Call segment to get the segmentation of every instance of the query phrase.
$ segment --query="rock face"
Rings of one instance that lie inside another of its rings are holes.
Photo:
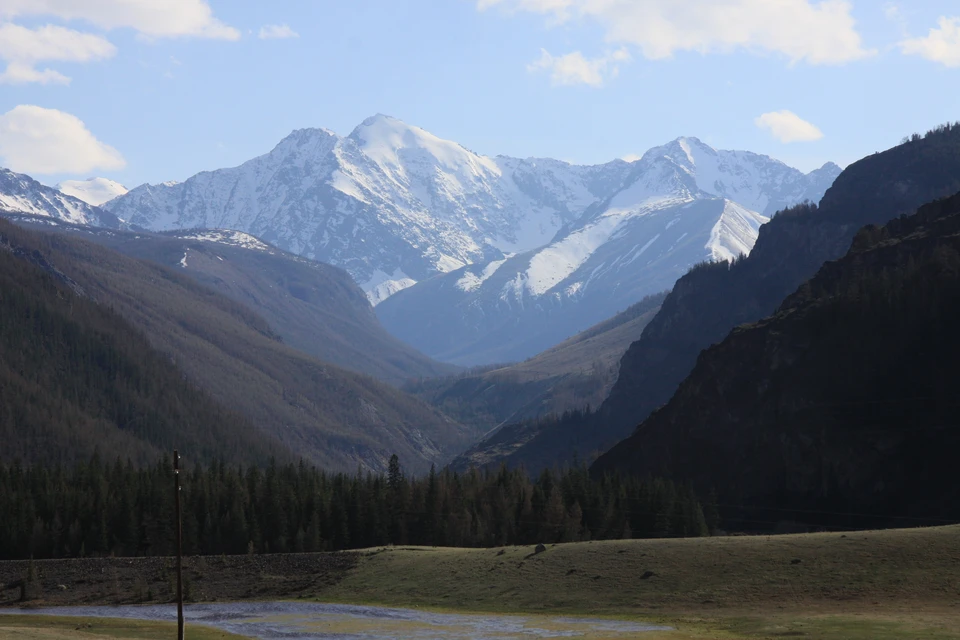
[[[0,210],[5,212],[40,216],[71,223],[116,229],[121,224],[117,217],[107,211],[53,188],[45,186],[27,175],[15,173],[9,170],[0,168]]]
[[[617,469],[640,474],[660,474],[694,482],[699,490],[717,489],[721,504],[744,506],[743,510],[727,508],[729,517],[763,521],[782,520],[851,526],[878,526],[960,517],[952,460],[960,442],[955,413],[960,337],[954,323],[960,312],[960,194],[921,208],[917,214],[892,220],[885,226],[861,229],[844,258],[826,264],[770,317],[735,329],[726,339],[702,352],[693,370],[670,401],[641,424],[634,434],[595,462],[594,473]],[[805,217],[817,219],[827,212],[806,211]],[[908,171],[900,184],[911,184]]]
[[[595,324],[649,295],[670,288],[690,267],[702,261],[729,260],[751,251],[761,225],[779,208],[807,200],[817,201],[841,170],[833,164],[806,175],[772,159],[747,152],[715,150],[694,138],[683,138],[651,150],[633,166],[623,185],[561,232],[546,246],[532,251],[468,266],[419,284],[377,306],[378,315],[390,331],[434,358],[468,366],[527,358]]]

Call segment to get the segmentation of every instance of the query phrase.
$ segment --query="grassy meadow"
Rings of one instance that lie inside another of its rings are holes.
[[[772,639],[789,637],[816,640],[886,640],[901,639],[960,640],[960,526],[842,533],[588,542],[553,545],[537,555],[532,546],[485,549],[389,547],[358,551],[333,580],[279,580],[290,557],[307,567],[306,559],[330,554],[291,556],[236,556],[231,577],[267,587],[240,599],[290,599],[414,608],[463,613],[519,614],[532,617],[530,623],[540,628],[563,615],[630,619],[674,627],[674,631],[642,633],[643,640]],[[0,639],[51,640],[105,638],[174,638],[173,626],[163,623],[5,615],[0,616]],[[199,594],[228,578],[214,559],[206,559],[202,573],[192,573]],[[357,633],[367,622],[322,622],[324,633]],[[219,631],[191,626],[188,638],[203,640],[237,637]],[[579,627],[585,640],[610,640],[627,636]],[[395,637],[419,637],[416,626],[400,626]],[[219,601],[235,599],[225,592],[213,591]]]
[[[960,526],[934,528],[773,536],[740,536],[692,539],[602,541],[550,546],[544,553],[534,554],[532,547],[493,549],[394,548],[371,549],[362,553],[358,565],[341,580],[316,596],[319,600],[464,611],[534,614],[567,614],[639,618],[676,626],[678,632],[644,634],[643,638],[769,638],[796,637],[817,639],[960,638]]]

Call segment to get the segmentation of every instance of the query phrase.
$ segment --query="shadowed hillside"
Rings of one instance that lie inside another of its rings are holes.
[[[881,224],[933,200],[960,191],[960,126],[945,126],[892,149],[866,157],[846,168],[822,199],[820,205],[800,205],[780,213],[761,228],[756,245],[748,257],[730,263],[720,262],[696,267],[678,281],[639,340],[631,345],[621,361],[619,376],[607,400],[595,414],[558,420],[542,428],[542,434],[517,451],[512,459],[534,469],[570,461],[576,453],[582,460],[603,452],[633,431],[653,410],[667,402],[693,368],[701,351],[724,338],[735,326],[768,316],[825,262],[844,255],[858,229],[867,224]]]
[[[182,274],[151,263],[136,260],[88,242],[55,233],[41,234],[4,224],[10,243],[24,254],[37,253],[78,284],[92,300],[112,308],[146,335],[152,345],[168,358],[191,380],[223,405],[237,411],[264,432],[278,438],[288,450],[328,469],[354,470],[359,466],[382,470],[392,452],[398,454],[410,470],[426,471],[432,463],[444,463],[470,442],[462,427],[419,401],[372,379],[325,364],[284,345],[269,323],[249,309]]]
[[[367,298],[347,273],[339,268],[298,257],[257,241],[246,234],[209,230],[184,231],[161,234],[105,232],[88,228],[91,239],[132,257],[147,259],[177,270],[245,305],[263,317],[287,345],[327,362],[398,385],[412,378],[444,375],[455,371],[456,367],[434,361],[387,333],[379,323]],[[231,239],[240,234],[239,243]]]
[[[154,461],[159,454],[180,446],[193,460],[222,458],[245,462],[263,462],[271,455],[293,457],[272,435],[257,430],[246,419],[220,405],[184,379],[182,373],[171,361],[152,348],[146,336],[110,309],[96,303],[82,286],[47,261],[49,245],[0,219],[0,440],[0,461],[71,463],[89,458],[96,450],[104,456],[120,456],[142,463]]]
[[[960,343],[955,321],[960,315],[960,194],[878,227],[869,226],[860,231],[846,257],[826,264],[769,318],[737,328],[726,339],[703,352],[694,369],[670,402],[643,422],[634,434],[595,462],[595,474],[615,469],[641,475],[650,473],[693,482],[701,490],[717,489],[721,503],[746,506],[744,511],[728,506],[731,518],[770,519],[757,516],[772,508],[783,519],[832,525],[881,526],[911,518],[918,523],[960,519],[960,490],[953,465],[960,438],[957,422]]]

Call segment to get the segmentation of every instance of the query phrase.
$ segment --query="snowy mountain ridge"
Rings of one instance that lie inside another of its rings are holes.
[[[716,151],[695,138],[681,138],[646,153],[634,164],[622,187],[603,201],[586,209],[583,216],[539,249],[471,265],[450,274],[438,276],[391,297],[377,307],[378,315],[388,330],[432,357],[464,365],[522,360],[533,355],[606,318],[647,296],[667,289],[695,263],[731,259],[751,251],[761,227],[776,210],[806,200],[818,201],[841,169],[832,163],[806,175],[766,156],[736,151]]]
[[[235,229],[250,233],[283,249],[348,269],[375,303],[423,279],[480,261],[541,246],[621,183],[631,166],[620,160],[594,167],[581,167],[554,160],[482,156],[388,116],[378,115],[365,121],[345,138],[323,129],[303,129],[292,132],[270,152],[234,168],[200,173],[184,182],[140,186],[106,204],[107,208],[134,224],[154,231],[198,227]]]
[[[57,184],[55,188],[65,194],[74,197],[94,206],[98,206],[128,192],[127,188],[115,181],[105,178],[94,177],[84,180],[67,180]]]
[[[638,161],[581,166],[550,159],[481,155],[389,116],[368,117],[345,138],[325,129],[296,129],[268,152],[236,167],[202,172],[182,182],[142,185],[105,203],[104,207],[134,228],[197,234],[197,240],[270,246],[346,269],[360,285],[389,330],[434,358],[465,364],[517,360],[548,347],[654,293],[667,289],[692,265],[705,260],[729,260],[752,249],[760,227],[775,211],[804,200],[818,201],[841,170],[831,162],[807,175],[770,157],[744,151],[716,150],[696,138],[682,137],[649,150]],[[103,227],[122,224],[107,212],[45,187],[35,184],[0,191],[17,209]]]
[[[17,173],[0,167],[0,211],[38,216],[75,224],[103,227],[116,229],[120,227],[121,221],[107,211],[51,187],[46,186],[26,175]]]

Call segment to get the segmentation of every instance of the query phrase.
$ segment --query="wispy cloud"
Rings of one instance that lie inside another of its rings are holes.
[[[286,24],[281,24],[279,25],[266,25],[260,28],[258,35],[258,39],[277,39],[298,38],[300,35]]]
[[[940,17],[938,21],[938,28],[930,29],[928,35],[923,37],[905,39],[899,45],[903,53],[907,55],[918,55],[928,60],[942,64],[947,67],[960,67],[960,17]]]
[[[610,43],[637,46],[647,59],[665,59],[679,52],[721,53],[736,50],[758,53],[780,53],[794,63],[805,62],[812,64],[841,64],[866,57],[876,52],[865,48],[851,13],[851,3],[844,0],[824,0],[815,3],[810,0],[628,0],[478,0],[477,7],[480,11],[500,8],[508,14],[522,11],[544,15],[559,24],[574,20],[585,20],[597,23],[604,29],[605,40]]]
[[[801,118],[791,111],[787,110],[765,113],[755,119],[756,126],[767,131],[776,139],[784,143],[816,141],[824,137],[822,131],[815,125]]]
[[[621,49],[604,56],[590,59],[585,57],[579,50],[574,52],[560,56],[555,56],[542,48],[540,58],[526,66],[530,73],[549,71],[552,85],[557,86],[587,85],[594,87],[602,87],[608,79],[616,77],[619,72],[619,64],[630,60],[631,56],[626,49]]]
[[[0,17],[12,18],[22,16],[52,16],[64,20],[83,20],[104,29],[131,28],[144,36],[158,38],[187,36],[216,39],[235,40],[240,39],[240,31],[217,20],[206,0],[1,0],[0,5]]]
[[[14,170],[31,174],[83,173],[99,169],[111,170],[122,169],[126,163],[119,151],[97,139],[80,119],[69,113],[32,105],[20,105],[0,116],[0,156],[4,165]]]
[[[70,78],[52,69],[37,70],[35,64],[42,62],[54,61],[69,62],[85,62],[109,58],[116,54],[116,48],[108,41],[100,36],[80,32],[60,26],[48,25],[33,29],[10,23],[0,24],[0,59],[8,63],[6,70],[0,76],[0,83],[13,84],[33,83],[48,84],[69,84]]]
[[[7,62],[6,70],[0,74],[0,83],[11,84],[37,83],[42,84],[70,84],[70,78],[56,69],[38,69],[37,64],[44,61],[85,62],[107,59],[116,55],[116,47],[103,36],[54,25],[29,28],[9,21],[18,18],[46,17],[66,21],[82,21],[103,29],[131,28],[148,40],[173,37],[193,37],[232,40],[240,39],[240,32],[216,19],[206,0],[0,0],[0,59]]]

